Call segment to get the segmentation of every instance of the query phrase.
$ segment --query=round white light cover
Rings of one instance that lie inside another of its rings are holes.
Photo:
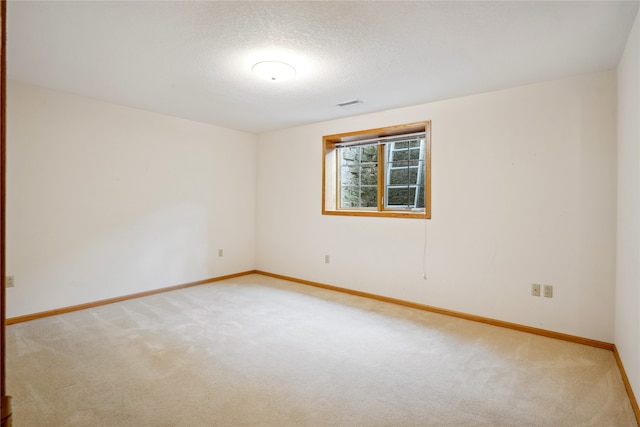
[[[290,65],[283,62],[273,61],[264,61],[255,64],[252,68],[252,71],[260,78],[268,81],[279,82],[288,80],[294,77],[297,71]]]

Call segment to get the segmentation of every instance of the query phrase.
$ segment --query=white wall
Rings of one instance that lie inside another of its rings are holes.
[[[257,269],[459,311],[609,342],[614,340],[616,105],[615,72],[606,72],[310,125],[260,135],[258,144]],[[321,216],[321,136],[425,120],[432,120],[432,220]],[[554,285],[554,299],[530,296],[530,286],[533,282]],[[423,280],[423,251],[426,233],[426,271],[428,280]],[[331,264],[324,264],[324,254],[331,255]]]
[[[257,268],[262,270],[610,342],[614,341],[616,107],[615,72],[606,72],[299,127],[257,136],[13,83],[9,85],[8,114],[8,274],[16,275],[16,287],[8,290],[8,318]],[[427,120],[433,120],[433,220],[321,216],[321,135]],[[554,299],[530,297],[530,283],[554,284]],[[225,258],[217,258],[217,248],[225,249]],[[331,264],[324,264],[324,254],[331,254]]]
[[[16,287],[7,290],[7,316],[11,317],[129,294],[253,269],[255,264],[255,213],[256,135],[99,102],[67,94],[11,83],[8,87],[7,248],[7,274],[15,275]],[[218,248],[224,248],[224,258],[217,257]]]
[[[640,24],[638,15],[627,42],[625,50],[618,67],[618,103],[617,107],[618,121],[618,165],[617,256],[615,342],[636,397],[640,398]]]

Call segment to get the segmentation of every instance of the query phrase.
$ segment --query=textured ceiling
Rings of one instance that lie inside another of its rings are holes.
[[[256,133],[353,115],[445,99],[578,74],[615,68],[638,10],[639,1],[461,2],[266,2],[87,1],[83,2],[31,1],[8,2],[8,79],[87,96],[128,106]],[[277,84],[260,80],[251,73],[252,64],[269,59],[284,60],[298,69],[295,79]],[[343,108],[336,104],[358,98],[365,103]]]

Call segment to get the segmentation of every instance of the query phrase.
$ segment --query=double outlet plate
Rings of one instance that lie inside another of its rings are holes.
[[[541,296],[541,290],[543,290],[543,296],[549,298],[553,298],[553,286],[551,285],[532,284],[531,291],[531,295],[534,296]]]

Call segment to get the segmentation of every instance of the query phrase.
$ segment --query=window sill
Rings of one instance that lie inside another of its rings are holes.
[[[430,218],[425,211],[411,211],[389,210],[383,211],[361,210],[323,210],[321,214],[326,215],[351,216],[379,217],[402,218],[431,219]]]

